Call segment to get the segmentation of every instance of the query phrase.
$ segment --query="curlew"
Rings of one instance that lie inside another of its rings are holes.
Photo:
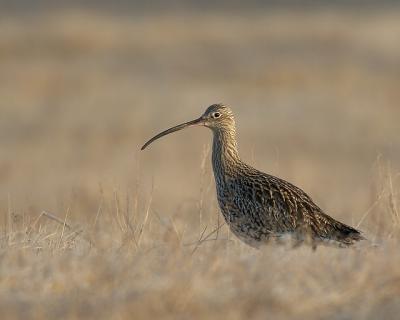
[[[256,248],[274,239],[278,244],[288,238],[294,247],[303,243],[311,245],[314,250],[318,244],[328,244],[347,247],[364,238],[359,231],[334,219],[323,212],[303,190],[282,179],[262,172],[248,165],[241,160],[238,153],[234,117],[230,108],[222,104],[214,104],[207,108],[204,114],[199,118],[176,126],[159,133],[144,144],[141,150],[145,149],[149,144],[163,136],[191,126],[204,126],[210,128],[213,133],[212,163],[219,206],[226,222],[232,232],[245,243]]]

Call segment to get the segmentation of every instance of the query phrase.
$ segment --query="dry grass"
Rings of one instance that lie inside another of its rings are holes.
[[[400,27],[400,11],[375,10],[359,12],[329,11],[297,12],[279,11],[235,13],[125,14],[75,11],[29,15],[6,15],[0,21],[0,143],[0,219],[0,309],[3,319],[81,318],[112,319],[168,318],[339,319],[395,319],[400,311],[400,254],[399,157],[400,45],[397,40]],[[363,230],[369,241],[354,249],[319,248],[315,253],[306,247],[295,250],[271,246],[257,252],[241,244],[227,230],[217,209],[209,157],[209,133],[196,129],[160,140],[144,153],[138,151],[141,144],[155,132],[199,115],[207,105],[221,101],[230,103],[237,113],[240,150],[244,159],[262,170],[285,178],[304,188],[331,215]]]

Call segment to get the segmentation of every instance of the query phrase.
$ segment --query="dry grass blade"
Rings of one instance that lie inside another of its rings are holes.
[[[185,246],[190,246],[195,245],[195,247],[192,252],[192,256],[198,248],[202,243],[206,241],[213,240],[215,241],[219,239],[217,237],[214,239],[209,239],[212,235],[216,234],[218,235],[219,230],[226,224],[224,223],[220,225],[219,225],[213,230],[204,237],[203,237],[205,232],[207,228],[207,226],[204,228],[200,235],[200,237],[196,242],[185,244]]]
[[[62,225],[62,230],[59,241],[59,246],[60,244],[64,233],[64,229],[66,228],[71,231],[76,236],[74,237],[81,235],[83,239],[89,243],[92,248],[94,245],[93,241],[86,235],[83,234],[85,230],[81,229],[73,228],[71,225],[66,222],[68,214],[67,213],[64,220],[58,217],[54,214],[47,211],[42,211],[41,213],[36,220],[35,219],[34,226],[39,221],[41,217],[45,217]]]

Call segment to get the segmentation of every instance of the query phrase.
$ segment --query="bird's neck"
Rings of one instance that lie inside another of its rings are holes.
[[[216,180],[224,180],[226,176],[233,175],[235,172],[240,161],[237,148],[235,129],[227,130],[218,129],[213,131],[213,141],[212,158],[212,162],[214,173]]]

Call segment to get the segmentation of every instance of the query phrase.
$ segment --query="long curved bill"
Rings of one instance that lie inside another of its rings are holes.
[[[202,125],[204,122],[203,118],[201,116],[200,118],[181,124],[168,129],[158,134],[146,142],[141,148],[141,150],[143,150],[149,145],[156,140],[164,136],[169,134],[183,129],[186,128],[197,125]]]

